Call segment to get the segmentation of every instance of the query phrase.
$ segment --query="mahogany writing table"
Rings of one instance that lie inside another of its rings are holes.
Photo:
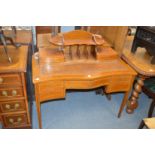
[[[63,45],[63,50],[62,47],[57,48],[56,43],[58,41],[60,36],[61,40],[62,34],[50,40],[54,45],[47,47],[39,49],[39,52],[34,54],[32,60],[33,81],[35,89],[35,94],[37,111],[38,115],[39,125],[40,129],[42,127],[40,106],[42,102],[49,100],[65,98],[66,90],[71,89],[91,89],[105,86],[104,87],[106,93],[121,92],[125,92],[124,97],[119,110],[118,116],[120,116],[123,109],[127,101],[129,93],[136,75],[136,72],[120,59],[116,52],[109,47],[104,47],[104,41],[96,37],[94,41],[93,49],[88,52],[88,48],[85,48],[85,45],[81,44],[84,42],[88,45],[89,43],[93,44],[92,39],[90,42],[89,36],[91,39],[91,34],[80,31],[75,31],[63,35],[63,40],[66,40],[60,45]],[[82,37],[85,36],[86,42],[84,40],[79,46],[78,43],[76,38],[81,39],[79,34],[80,32]],[[76,42],[76,46],[70,42],[72,39],[74,43]],[[97,45],[100,48],[96,48]],[[86,37],[88,34],[88,38]]]

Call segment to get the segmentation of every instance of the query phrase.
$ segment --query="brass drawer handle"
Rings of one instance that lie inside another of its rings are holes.
[[[8,96],[8,95],[7,91],[2,91],[2,95],[4,96]]]
[[[17,95],[17,91],[16,90],[12,90],[12,95],[15,96]]]
[[[14,110],[15,109],[19,108],[20,104],[18,103],[17,102],[14,106]]]
[[[17,121],[19,124],[22,120],[22,118],[20,117],[19,118],[18,116]]]
[[[13,124],[14,123],[14,119],[12,117],[11,119],[10,117],[9,122]]]
[[[3,83],[4,80],[2,80],[4,79],[0,77],[0,83]]]
[[[10,108],[12,107],[8,104],[5,104],[5,108],[9,110],[12,109],[18,109],[20,106],[19,102],[18,104],[17,102],[14,106],[14,108]]]
[[[16,124],[17,123],[21,123],[22,119],[23,118],[19,117],[18,116]],[[15,122],[13,118],[9,118],[9,122],[12,124],[15,123]]]
[[[7,105],[6,103],[5,108],[9,110],[11,107],[8,103]]]

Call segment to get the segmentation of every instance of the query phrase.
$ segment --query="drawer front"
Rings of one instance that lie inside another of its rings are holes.
[[[88,81],[79,80],[81,81],[76,80],[72,81],[65,81],[65,88],[68,89],[89,89],[98,87],[103,86],[108,84],[108,79],[107,78],[103,78],[103,79],[87,80]]]
[[[23,92],[22,87],[18,87],[14,88],[8,88],[4,89],[6,88],[0,89],[0,100],[8,99],[12,98],[11,99],[18,97],[23,97],[24,96]]]
[[[52,99],[55,99],[64,98],[65,94],[64,86],[64,82],[62,81],[47,81],[49,82],[44,82],[39,84],[38,87],[39,85],[38,91],[39,89],[39,99],[40,101],[44,101]]]
[[[26,110],[25,103],[25,101],[23,100],[20,100],[16,101],[4,102],[0,103],[0,109],[2,113],[13,112]]]
[[[117,92],[121,91],[119,92],[123,91],[127,91],[129,90],[132,83],[131,82],[133,78],[132,76],[128,76],[124,75],[125,76],[118,76],[110,77],[109,80],[109,85],[105,88],[107,89],[105,89],[107,93]]]
[[[23,114],[17,114],[7,115],[3,115],[2,118],[4,123],[4,127],[6,128],[10,128],[13,127],[11,128],[23,126],[27,124],[28,123],[27,119],[27,115],[25,113]]]
[[[0,74],[0,87],[4,85],[22,85],[22,82],[20,74]]]

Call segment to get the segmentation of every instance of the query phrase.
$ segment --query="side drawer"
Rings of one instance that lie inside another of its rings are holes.
[[[110,77],[109,80],[109,84],[106,88],[105,91],[108,93],[123,91],[127,91],[129,90],[132,83],[131,84],[133,77],[129,75],[123,75],[125,76],[121,75],[123,76],[118,76]]]
[[[55,99],[64,98],[65,96],[64,82],[62,81],[47,81],[49,82],[45,82],[38,84],[39,98],[40,101],[44,101],[52,99]]]
[[[12,128],[17,127],[26,126],[28,122],[27,120],[27,116],[24,112],[23,114],[19,114],[5,115],[2,116],[3,121],[5,129],[6,128]]]
[[[25,111],[26,109],[25,105],[25,101],[23,100],[19,100],[15,101],[5,102],[0,102],[0,111],[3,113],[12,112],[21,111]]]
[[[22,80],[20,74],[0,74],[0,87],[4,85],[22,85]]]
[[[8,99],[12,99],[18,97],[23,97],[24,95],[22,87],[16,87],[14,88],[3,88],[1,89],[0,87],[0,100]]]

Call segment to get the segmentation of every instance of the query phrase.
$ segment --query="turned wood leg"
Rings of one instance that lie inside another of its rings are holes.
[[[138,100],[137,102],[140,92],[141,94],[142,88],[143,84],[144,86],[144,80],[147,78],[141,75],[138,77],[138,79],[135,85],[134,84],[134,89],[132,93],[130,98],[129,99],[127,106],[127,110],[126,108],[127,113],[131,114],[131,112],[132,114],[137,107],[138,107]]]
[[[149,109],[148,116],[149,118],[152,117],[153,112],[155,105],[155,100],[153,100]]]
[[[126,105],[128,98],[129,92],[131,91],[127,91],[126,93],[125,91],[124,97],[121,104],[118,115],[118,117],[120,117],[125,105]]]

